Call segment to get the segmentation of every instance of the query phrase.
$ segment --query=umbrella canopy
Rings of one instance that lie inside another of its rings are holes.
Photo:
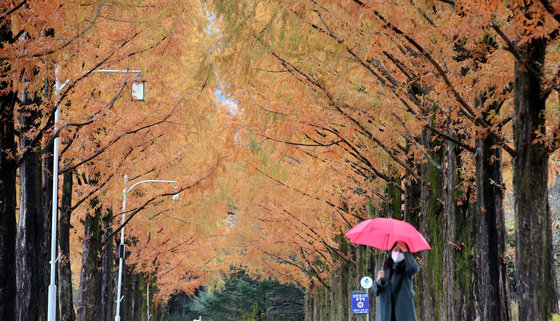
[[[423,250],[429,250],[431,247],[422,235],[410,224],[403,221],[390,218],[375,218],[367,220],[361,222],[348,231],[345,236],[355,243],[369,246],[384,250],[390,250],[397,241],[404,241],[411,252],[417,252]]]

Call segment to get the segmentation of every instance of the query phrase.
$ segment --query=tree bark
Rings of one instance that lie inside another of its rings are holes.
[[[136,281],[136,277],[131,266],[123,265],[123,287],[122,294],[124,298],[121,304],[121,320],[126,321],[133,321],[133,314],[135,302],[135,293],[136,287],[135,285]],[[127,278],[124,278],[125,274]]]
[[[101,277],[100,273],[101,269],[101,211],[97,199],[91,199],[90,206],[94,213],[86,216],[84,224],[84,237],[82,251],[82,262],[80,275],[79,298],[77,313],[77,321],[94,321],[98,320],[98,309],[101,299],[101,287],[100,285]]]
[[[114,260],[114,250],[115,248],[113,239],[106,242],[106,243],[102,251],[103,255],[102,260],[102,269],[101,292],[101,302],[99,315],[101,321],[111,321],[114,317],[113,309],[114,297],[114,285],[113,280],[114,276],[113,272]],[[104,239],[113,232],[112,226],[113,216],[112,210],[108,210],[103,218],[104,230]]]
[[[133,272],[132,273],[131,282],[132,288],[130,292],[129,291],[129,296],[132,300],[130,308],[130,321],[134,321],[139,320],[139,311],[141,307],[141,303],[138,299],[139,285],[139,275]]]
[[[442,236],[444,240],[442,253],[443,257],[443,288],[442,301],[445,306],[446,316],[440,316],[440,320],[457,321],[467,321],[476,319],[475,306],[474,274],[475,270],[474,257],[474,224],[472,219],[474,206],[471,206],[471,190],[464,191],[460,190],[459,184],[468,184],[460,174],[459,168],[463,166],[461,157],[473,157],[465,151],[458,149],[455,143],[445,140],[445,148],[444,157],[446,165],[443,172],[444,186],[442,198],[444,202],[445,214]],[[453,132],[449,129],[447,135],[454,137]]]
[[[514,74],[514,112],[513,123],[515,154],[513,162],[514,205],[516,220],[517,245],[516,250],[516,278],[518,283],[517,292],[519,300],[519,321],[547,321],[556,309],[557,295],[555,291],[555,276],[553,272],[551,219],[548,207],[548,155],[544,143],[538,140],[537,134],[545,135],[545,101],[543,97],[541,72],[544,64],[546,48],[546,39],[534,38],[518,49],[526,65],[516,62]]]
[[[42,208],[42,179],[40,145],[31,146],[31,139],[24,134],[33,129],[35,120],[39,118],[38,112],[32,107],[28,107],[31,103],[23,91],[22,98],[22,111],[20,115],[21,132],[20,139],[20,150],[25,153],[20,168],[20,208],[17,232],[16,258],[17,280],[17,299],[16,312],[18,321],[31,321],[42,320],[46,318],[46,312],[47,300],[45,295],[41,295],[44,291],[45,280],[43,280],[41,272],[48,261],[38,261],[46,255],[40,251],[44,248],[40,242],[44,242],[43,232],[44,228],[44,220]]]
[[[61,204],[61,215],[59,221],[58,233],[60,257],[59,261],[58,270],[59,277],[58,284],[58,293],[60,316],[60,321],[74,321],[76,317],[73,304],[72,287],[72,275],[70,263],[70,233],[71,223],[70,225],[72,196],[73,176],[72,170],[64,173],[63,182]]]
[[[154,320],[159,321],[163,320],[163,318],[165,310],[163,306],[159,305],[158,305],[156,309],[157,313],[155,315],[156,319]]]
[[[476,139],[476,182],[477,194],[476,233],[476,259],[477,271],[479,316],[481,321],[510,321],[507,269],[507,263],[505,259],[506,248],[505,243],[505,218],[503,204],[504,191],[505,187],[502,178],[502,157],[500,148],[495,148],[498,144],[494,135],[486,135],[485,139]]]
[[[425,237],[432,249],[429,251],[423,251],[420,253],[423,264],[418,276],[417,287],[420,304],[416,307],[419,320],[432,320],[437,321],[442,320],[446,314],[443,293],[443,277],[444,273],[442,264],[443,246],[443,224],[444,208],[439,199],[442,194],[443,183],[442,173],[434,166],[430,163],[426,163],[422,165],[422,175],[431,186],[421,185],[421,198],[420,231]],[[428,150],[432,150],[431,137],[430,132],[424,130],[422,138],[422,143]],[[440,150],[436,152],[432,152],[432,158],[440,164],[443,156]]]
[[[14,119],[14,94],[10,92],[0,96],[0,320],[11,321],[15,321],[16,311],[16,257],[15,253],[16,243],[16,178],[17,166],[15,157],[17,153],[16,149]],[[9,24],[5,23],[0,28],[0,43],[12,41],[12,36],[10,30]],[[0,88],[5,92],[7,83],[0,83]],[[7,71],[3,68],[2,72],[3,74]]]

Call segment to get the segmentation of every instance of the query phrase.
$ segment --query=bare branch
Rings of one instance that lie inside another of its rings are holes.
[[[7,11],[0,16],[0,23],[5,19],[11,14],[13,13],[22,7],[27,3],[27,0],[23,0],[11,9]]]
[[[341,143],[341,140],[329,142],[330,143],[321,143],[311,144],[301,143],[297,142],[285,141],[272,137],[266,135],[261,133],[256,132],[246,127],[242,124],[241,123],[241,127],[247,131],[251,133],[275,142],[281,143],[289,145],[299,146],[310,147],[329,147]]]
[[[111,141],[105,146],[89,157],[74,165],[61,169],[60,173],[62,174],[67,171],[72,170],[90,161],[106,151],[112,146],[116,143],[122,138],[128,135],[134,134],[141,131],[161,124],[166,122],[166,121],[172,114],[177,107],[180,102],[181,102],[183,98],[182,96],[179,100],[167,115],[162,119],[156,122],[141,126],[135,129],[126,131],[122,133]]]

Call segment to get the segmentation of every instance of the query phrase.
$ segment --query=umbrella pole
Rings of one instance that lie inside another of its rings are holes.
[[[387,251],[388,250],[384,250],[384,254],[382,262],[382,269],[384,264],[384,263],[386,259]],[[385,244],[384,248],[386,249],[387,247],[388,239],[389,235],[387,234],[385,238]]]
[[[383,247],[387,248],[388,238],[389,238],[389,234],[387,234],[385,240],[385,246]],[[383,265],[384,263],[386,258],[387,252],[389,250],[384,250],[383,264],[382,262]],[[391,211],[390,213],[390,217],[392,220],[393,216],[393,211]]]

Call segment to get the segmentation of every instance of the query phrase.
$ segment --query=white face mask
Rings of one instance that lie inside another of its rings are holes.
[[[392,261],[396,263],[399,263],[404,260],[404,254],[400,252],[396,251],[392,251],[391,255]]]

